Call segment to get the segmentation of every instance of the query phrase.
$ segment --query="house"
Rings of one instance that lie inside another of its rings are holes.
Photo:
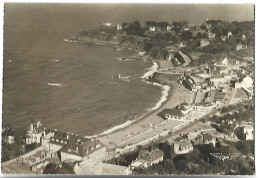
[[[190,152],[193,151],[193,145],[191,144],[189,139],[187,139],[177,138],[176,140],[175,138],[174,145],[174,152],[177,154],[185,154]]]
[[[191,60],[189,56],[181,51],[179,51],[173,56],[175,57],[171,59],[172,63],[175,63],[175,65],[180,66],[185,66],[189,64]]]
[[[216,142],[216,138],[211,135],[212,134],[207,133],[203,133],[199,135],[198,136],[194,141],[195,146],[196,145],[201,144],[211,144],[215,147]]]
[[[237,44],[236,47],[236,51],[239,51],[247,48],[247,45],[239,44]]]
[[[243,41],[244,39],[245,41],[246,37],[243,33],[241,37]]]
[[[163,160],[164,153],[160,150],[159,149],[155,149],[150,152],[147,150],[141,150],[136,160],[131,162],[130,169],[132,170],[136,168],[146,168],[152,166],[153,164],[157,164]]]
[[[249,76],[245,76],[247,77],[243,78],[242,82],[236,82],[235,84],[235,88],[249,88],[253,87],[253,79]]]
[[[156,31],[156,27],[154,26],[150,26],[149,29],[150,32],[152,32]]]
[[[249,125],[246,125],[244,128],[244,132],[246,140],[253,140],[254,138],[254,134],[253,133],[254,129],[253,126]]]
[[[200,47],[203,47],[209,45],[209,41],[206,39],[202,39],[200,42]]]
[[[62,147],[59,151],[61,155],[61,161],[71,160],[80,161],[90,159],[98,159],[104,157],[104,156],[106,153],[106,148],[104,144],[103,144],[98,140],[92,139],[88,139],[90,140],[84,141],[83,140],[76,143],[74,142],[70,142]]]
[[[222,57],[221,56],[220,61],[217,62],[213,65],[218,66],[228,66],[228,62],[229,64],[227,57]]]
[[[219,68],[219,72],[220,76],[222,74],[228,74],[229,70],[227,67],[224,66]]]
[[[33,172],[35,172],[37,174],[43,174],[43,172],[47,164],[49,164],[49,161],[46,160],[46,161],[40,163],[32,166],[31,168]]]
[[[39,121],[35,124],[36,123],[31,123],[29,127],[28,132],[26,136],[25,142],[27,143],[25,144],[37,143],[41,143],[41,138],[45,136],[45,128],[44,128],[42,123]]]
[[[216,34],[209,31],[208,33],[208,37],[210,40],[215,38],[215,36]]]
[[[224,41],[226,41],[227,37],[228,36],[221,36],[221,40]]]
[[[227,35],[227,39],[228,38],[233,35],[231,31],[229,31]]]
[[[169,25],[168,25],[166,30],[168,31],[172,31],[170,30],[174,27]]]
[[[45,150],[42,149],[42,147],[40,147],[28,153],[23,155],[18,158],[19,162],[27,164],[30,166],[32,166],[36,165],[45,161],[49,158],[58,158],[58,154],[55,152],[49,152]]]
[[[165,119],[170,120],[185,120],[185,116],[191,111],[193,110],[193,107],[187,103],[185,102],[181,104],[172,109],[165,109],[160,113]]]
[[[118,24],[117,26],[117,30],[122,30],[122,25]]]
[[[110,27],[112,24],[109,22],[105,22],[101,24],[104,26]]]

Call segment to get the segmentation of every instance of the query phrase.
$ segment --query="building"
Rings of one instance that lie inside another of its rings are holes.
[[[172,109],[165,109],[160,113],[165,119],[170,120],[185,120],[185,116],[194,109],[193,108],[193,107],[187,103],[185,102],[181,104]]]
[[[237,44],[236,47],[236,51],[241,51],[239,50],[247,49],[247,45],[239,44]]]
[[[118,24],[117,26],[117,30],[122,30],[122,25]]]
[[[200,42],[200,47],[203,47],[209,45],[209,41],[206,39],[202,39]]]
[[[208,37],[210,40],[214,39],[216,34],[209,31],[208,33]]]
[[[69,144],[63,145],[65,146],[58,151],[61,153],[61,161],[71,160],[76,161],[80,161],[90,159],[98,159],[104,157],[104,156],[106,153],[106,148],[104,144],[103,144],[98,140],[92,139],[88,139],[90,140],[84,141],[83,140],[77,143],[73,142],[67,143]]]
[[[244,39],[245,41],[246,37],[243,33],[241,37],[243,41]]]
[[[189,64],[191,60],[189,56],[186,54],[180,51],[178,51],[171,60],[171,62],[175,64],[177,66],[185,66]]]
[[[101,24],[104,26],[110,27],[112,24],[109,22],[105,22]]]
[[[228,66],[229,61],[228,61],[227,57],[222,57],[221,56],[220,61],[217,62],[213,65],[218,66]]]
[[[168,25],[166,30],[168,31],[172,31],[171,30],[173,27],[174,26]]]
[[[228,36],[221,36],[221,40],[224,41],[226,41],[227,37]]]
[[[156,31],[156,27],[154,26],[150,26],[149,29],[149,31],[153,32]]]
[[[253,140],[254,138],[254,134],[253,133],[254,129],[253,126],[249,125],[246,125],[244,128],[245,139],[248,140]]]
[[[147,150],[141,150],[136,160],[131,163],[130,168],[132,170],[136,168],[146,168],[152,166],[153,164],[157,164],[163,160],[164,153],[160,150],[159,149],[155,149],[150,152]]]
[[[216,138],[215,138],[211,135],[208,133],[204,133],[199,135],[198,135],[194,141],[195,146],[196,145],[201,144],[211,144],[215,147],[216,142]]]
[[[190,152],[193,151],[193,145],[191,144],[189,139],[177,138],[176,140],[175,138],[174,145],[174,152],[177,154],[185,154]]]
[[[28,132],[26,136],[25,142],[27,143],[25,144],[37,143],[41,143],[42,140],[41,140],[45,135],[45,129],[40,121],[39,121],[35,124],[36,123],[31,123],[29,127]]]
[[[245,76],[247,77],[243,78],[242,82],[236,82],[235,84],[235,88],[249,88],[253,87],[253,79],[249,76]]]
[[[228,38],[233,35],[231,31],[229,31],[227,35],[227,39]]]

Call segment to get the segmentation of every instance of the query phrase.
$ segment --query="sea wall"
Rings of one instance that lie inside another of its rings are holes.
[[[179,78],[180,78],[181,74],[168,74],[155,72],[151,78],[150,81],[153,82],[159,83],[163,85],[170,85],[175,84],[177,83]]]

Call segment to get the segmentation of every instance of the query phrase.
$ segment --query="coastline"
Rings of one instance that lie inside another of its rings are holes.
[[[135,124],[137,124],[144,119],[150,116],[164,105],[172,94],[173,88],[172,88],[168,85],[163,85],[159,83],[149,81],[153,77],[154,73],[158,71],[159,67],[159,63],[156,62],[152,60],[153,65],[149,68],[147,72],[143,74],[140,78],[143,82],[148,83],[146,84],[157,86],[161,88],[161,96],[158,102],[151,108],[148,109],[150,110],[146,112],[141,115],[142,116],[135,117],[131,120],[129,120],[121,124],[119,124],[100,133],[94,135],[88,136],[83,136],[86,138],[91,138],[95,137],[95,138],[99,137],[103,137],[113,133],[118,132],[123,129],[125,129]],[[101,45],[110,45],[114,46],[118,48],[124,48],[130,50],[127,48],[119,46],[119,43],[114,43],[102,41],[101,42],[85,41],[69,39],[64,39],[65,42],[73,42],[80,43],[84,44],[84,43],[88,44]],[[139,51],[135,50],[140,57],[145,57],[150,60],[147,56],[144,55],[144,52]]]
[[[102,132],[98,134],[90,136],[83,136],[86,138],[100,137],[108,135],[126,128],[132,126],[130,125],[136,124],[143,119],[147,117],[157,110],[163,106],[163,105],[167,100],[171,92],[171,87],[167,85],[163,85],[158,83],[152,82],[149,81],[149,78],[153,77],[154,73],[159,69],[159,64],[153,61],[153,66],[149,68],[147,72],[141,77],[140,77],[145,83],[156,86],[162,88],[160,100],[156,103],[154,107],[150,108],[148,112],[146,112],[140,116],[133,118],[133,120],[129,120],[125,122],[122,124],[117,125]]]

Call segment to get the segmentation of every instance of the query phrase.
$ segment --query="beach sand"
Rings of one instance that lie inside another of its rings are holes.
[[[103,143],[108,146],[112,146],[117,145],[130,139],[133,137],[136,137],[146,131],[150,130],[151,128],[152,127],[157,125],[164,121],[164,119],[157,115],[159,113],[166,108],[172,108],[183,102],[190,102],[192,97],[192,92],[183,87],[183,86],[176,83],[175,85],[171,86],[171,90],[169,91],[169,95],[167,100],[163,104],[160,108],[141,118],[136,122],[129,126],[118,130],[112,133],[106,135],[100,136],[97,139],[101,141]],[[179,122],[176,122],[175,126],[173,123],[172,127],[176,126],[180,124]],[[135,142],[138,143],[138,141]]]

